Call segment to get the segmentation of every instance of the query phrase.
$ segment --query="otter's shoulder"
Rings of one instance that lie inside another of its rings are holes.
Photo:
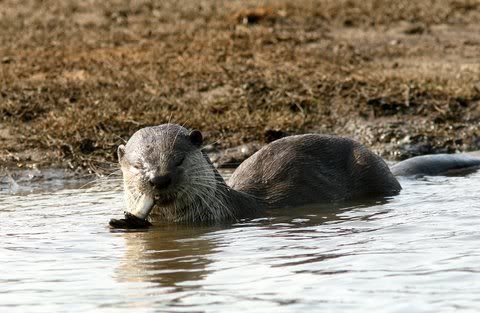
[[[362,145],[357,142],[349,138],[320,134],[310,133],[308,134],[294,135],[281,138],[265,146],[257,152],[259,157],[265,156],[272,152],[276,153],[281,152],[294,152],[297,157],[299,153],[306,152],[310,153],[315,152],[328,152],[332,149],[345,149],[350,150],[353,148]]]
[[[304,134],[285,137],[272,142],[266,145],[242,163],[237,169],[232,177],[235,178],[235,173],[241,173],[248,169],[251,174],[259,174],[265,171],[271,172],[273,168],[280,169],[286,167],[294,166],[298,168],[300,166],[308,166],[301,161],[310,160],[314,162],[336,160],[340,157],[344,157],[352,151],[358,144],[353,140],[346,138],[328,135],[316,134]],[[295,162],[301,162],[300,164]]]
[[[272,194],[279,199],[292,198],[287,201],[293,203],[301,195],[306,199],[331,200],[348,199],[372,193],[389,194],[398,193],[400,187],[383,160],[361,144],[349,138],[317,134],[306,134],[282,138],[267,145],[242,163],[232,175],[229,181],[230,186],[237,189],[260,195],[267,195]]]
[[[372,153],[368,149],[359,143],[351,139],[337,136],[311,133],[307,134],[288,136],[274,141],[266,145],[242,163],[237,169],[234,174],[239,173],[248,168],[258,174],[261,168],[265,168],[268,170],[277,166],[277,168],[283,168],[282,164],[299,168],[299,166],[307,166],[310,164],[297,164],[293,163],[309,160],[314,163],[331,164],[332,162],[345,161],[353,155],[359,155]]]

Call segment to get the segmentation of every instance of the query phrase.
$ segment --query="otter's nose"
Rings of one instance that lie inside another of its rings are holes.
[[[171,183],[172,180],[170,176],[168,175],[164,175],[162,176],[155,176],[149,180],[149,182],[152,186],[157,188],[158,189],[164,189],[168,187]]]

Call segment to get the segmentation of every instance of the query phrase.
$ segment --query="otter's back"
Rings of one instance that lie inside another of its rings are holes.
[[[235,189],[264,200],[269,207],[276,208],[337,201],[358,199],[373,196],[387,196],[396,194],[400,191],[401,187],[383,160],[362,145],[350,139],[316,134],[301,135],[286,137],[271,143],[260,150],[242,163],[233,174],[228,184]]]

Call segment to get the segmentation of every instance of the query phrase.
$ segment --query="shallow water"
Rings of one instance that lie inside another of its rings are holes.
[[[110,217],[122,217],[122,192],[96,188],[78,189],[68,180],[69,189],[53,191],[61,186],[61,177],[42,185],[43,190],[16,185],[18,195],[8,193],[13,190],[4,183],[0,196],[0,312],[300,312],[447,312],[455,310],[477,312],[480,308],[480,173],[464,177],[433,177],[416,180],[401,179],[404,189],[401,194],[385,203],[374,203],[338,209],[322,207],[276,212],[267,218],[244,222],[227,227],[155,227],[143,232],[112,231],[106,226]]]

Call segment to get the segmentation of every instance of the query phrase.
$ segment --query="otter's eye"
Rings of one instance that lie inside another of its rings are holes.
[[[136,162],[132,164],[133,167],[140,170],[141,169],[143,169],[143,164],[140,162]]]
[[[182,157],[182,158],[178,160],[175,164],[175,166],[180,166],[183,162],[185,160],[185,156]]]

